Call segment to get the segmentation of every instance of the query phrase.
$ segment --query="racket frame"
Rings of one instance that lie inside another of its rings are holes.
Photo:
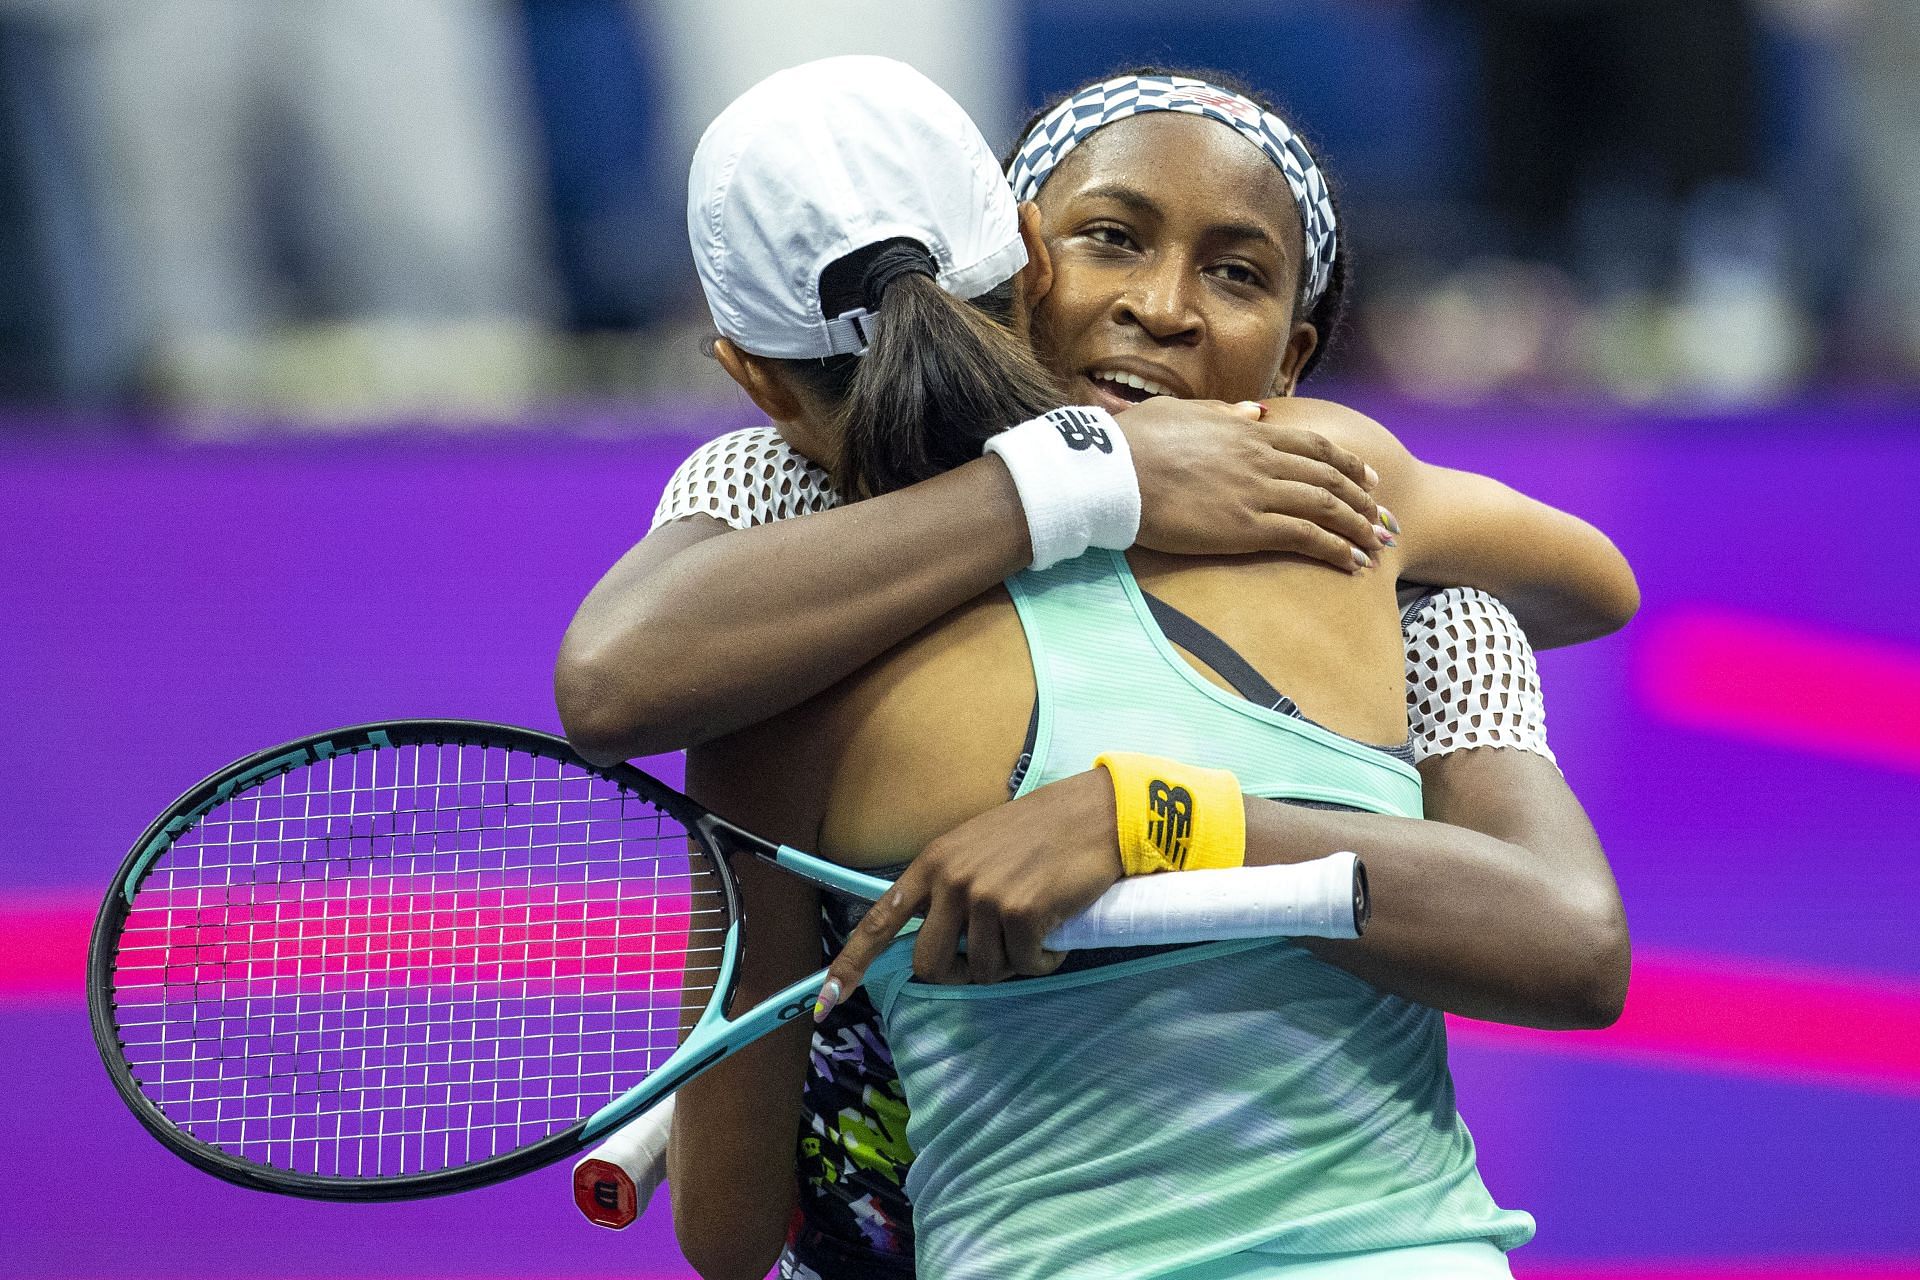
[[[728,822],[629,764],[598,766],[585,760],[557,735],[502,724],[453,718],[373,722],[315,734],[244,756],[192,786],[148,826],[122,861],[93,927],[89,947],[87,989],[92,1036],[116,1090],[139,1123],[173,1153],[206,1173],[247,1188],[333,1201],[391,1201],[449,1194],[511,1179],[578,1152],[763,1033],[810,1010],[825,972],[796,982],[734,1023],[723,1017],[738,984],[741,896],[728,856],[748,852],[834,892],[873,901],[892,883],[768,842]],[[178,1128],[135,1079],[115,1022],[113,989],[117,943],[141,884],[164,853],[219,805],[294,769],[367,751],[405,746],[500,746],[529,752],[598,774],[663,811],[697,839],[716,873],[729,924],[711,997],[691,1033],[661,1070],[590,1115],[525,1147],[478,1162],[433,1172],[360,1179],[319,1176],[256,1163],[200,1141]]]

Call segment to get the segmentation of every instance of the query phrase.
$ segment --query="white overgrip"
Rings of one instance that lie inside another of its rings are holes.
[[[1354,853],[1342,852],[1303,863],[1256,867],[1162,873],[1125,879],[1105,892],[1093,905],[1046,936],[1045,947],[1059,951],[1269,937],[1353,938],[1359,936],[1356,888],[1359,860]]]

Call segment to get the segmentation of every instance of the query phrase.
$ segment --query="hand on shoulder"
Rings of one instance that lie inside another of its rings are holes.
[[[1351,572],[1377,554],[1385,543],[1375,525],[1379,513],[1369,488],[1375,479],[1363,459],[1309,424],[1254,415],[1250,406],[1156,397],[1122,413],[1117,421],[1129,440],[1140,488],[1141,512],[1138,546],[1174,554],[1238,554],[1273,551],[1296,553]]]

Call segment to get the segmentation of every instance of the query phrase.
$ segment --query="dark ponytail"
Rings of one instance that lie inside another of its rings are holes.
[[[831,424],[839,449],[832,471],[837,488],[848,501],[877,495],[924,480],[979,457],[986,438],[1062,404],[1062,389],[1010,327],[1015,291],[1011,280],[968,302],[949,295],[925,269],[902,268],[902,246],[911,246],[930,267],[932,258],[916,242],[896,240],[865,248],[829,266],[821,277],[822,312],[831,318],[863,305],[878,318],[864,354],[785,363],[831,406]]]

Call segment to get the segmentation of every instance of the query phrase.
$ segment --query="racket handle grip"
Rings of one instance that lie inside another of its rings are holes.
[[[1369,911],[1365,870],[1356,854],[1341,852],[1304,863],[1155,874],[1125,879],[1108,890],[1087,909],[1047,935],[1043,945],[1056,951],[1269,937],[1355,938],[1364,930]]]
[[[674,1109],[674,1098],[669,1097],[625,1125],[573,1166],[573,1192],[576,1205],[589,1222],[611,1229],[624,1229],[637,1219],[667,1175],[666,1153]]]

